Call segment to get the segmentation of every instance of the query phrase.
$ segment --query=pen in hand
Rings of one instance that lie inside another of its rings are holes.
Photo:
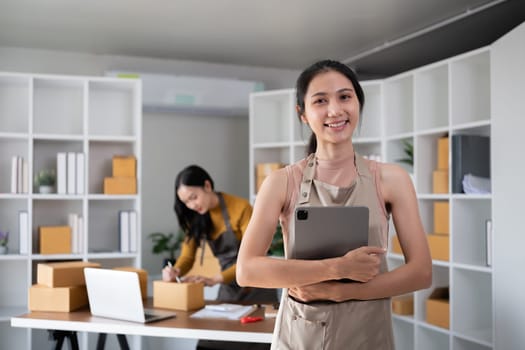
[[[182,283],[182,281],[179,276],[175,276],[175,278],[177,282],[178,283]],[[173,267],[172,263],[169,261],[168,260],[168,265],[171,270]]]

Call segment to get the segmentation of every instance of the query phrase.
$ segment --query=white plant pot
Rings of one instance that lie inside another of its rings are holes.
[[[54,190],[53,186],[39,186],[39,193],[44,194],[49,194],[54,192]]]
[[[8,253],[8,247],[6,246],[0,246],[0,255],[4,255]]]

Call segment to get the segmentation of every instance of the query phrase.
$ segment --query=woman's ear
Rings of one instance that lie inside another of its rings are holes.
[[[211,184],[209,180],[205,180],[204,185],[204,190],[208,192],[214,191],[213,190]]]
[[[296,111],[300,118],[303,123],[308,125],[308,121],[304,115],[303,111],[301,110],[300,106],[296,105]]]

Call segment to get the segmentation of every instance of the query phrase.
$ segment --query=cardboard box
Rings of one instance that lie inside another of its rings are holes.
[[[449,201],[435,201],[434,204],[434,233],[443,234],[449,234],[449,229],[450,231],[449,224],[450,226],[449,217]]]
[[[261,177],[263,178],[267,176],[272,172],[283,167],[285,165],[282,163],[275,162],[277,163],[258,163],[256,166],[256,176],[257,178]]]
[[[146,270],[144,269],[134,267],[130,266],[126,266],[122,267],[117,267],[113,269],[118,270],[134,272],[138,273],[142,299],[143,298],[144,299],[148,297],[148,274]]]
[[[39,250],[40,254],[72,254],[71,241],[71,226],[40,226],[39,229]]]
[[[440,287],[435,289],[429,297],[426,302],[426,322],[440,327],[448,329],[450,322],[449,288],[447,287]]]
[[[112,159],[112,173],[113,177],[136,177],[136,158],[133,156],[114,156]]]
[[[31,286],[29,292],[29,309],[32,311],[46,311],[69,312],[88,305],[88,300],[87,291],[85,286],[57,287],[53,288],[36,284]]]
[[[449,261],[449,235],[433,234],[428,234],[427,237],[430,250],[431,256],[433,260],[438,260]]]
[[[211,277],[216,275],[220,273],[221,271],[219,260],[214,256],[210,247],[206,242],[204,258],[202,266],[200,263],[201,252],[202,252],[201,248],[198,248],[195,254],[196,260],[192,267],[185,275],[199,275],[207,277]]]
[[[403,254],[402,249],[400,245],[399,239],[398,239],[397,235],[393,235],[391,243],[391,251],[392,253]]]
[[[413,315],[414,313],[414,299],[412,295],[406,295],[402,296],[397,296],[392,298],[392,312],[396,314],[403,315]]]
[[[70,262],[44,263],[39,263],[37,266],[37,284],[49,287],[65,287],[81,285],[85,285],[84,273],[83,271],[85,267],[100,267],[99,263],[76,261]]]
[[[133,177],[105,177],[104,180],[104,194],[137,194],[137,179]]]
[[[201,283],[182,283],[158,281],[153,281],[153,303],[154,307],[186,311],[199,309],[205,306],[204,297],[204,285]]]
[[[449,139],[448,137],[438,138],[438,146],[437,169],[440,170],[447,170],[448,172],[449,166]]]
[[[449,184],[448,171],[446,170],[435,170],[437,171],[433,171],[433,193],[448,193],[449,191]]]

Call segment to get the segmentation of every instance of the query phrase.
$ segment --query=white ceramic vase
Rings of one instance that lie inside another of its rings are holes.
[[[48,194],[53,193],[53,186],[45,186],[41,185],[40,187],[39,185],[39,193],[44,194]]]
[[[6,246],[2,246],[4,245],[0,246],[0,255],[4,255],[8,253],[8,247]]]

